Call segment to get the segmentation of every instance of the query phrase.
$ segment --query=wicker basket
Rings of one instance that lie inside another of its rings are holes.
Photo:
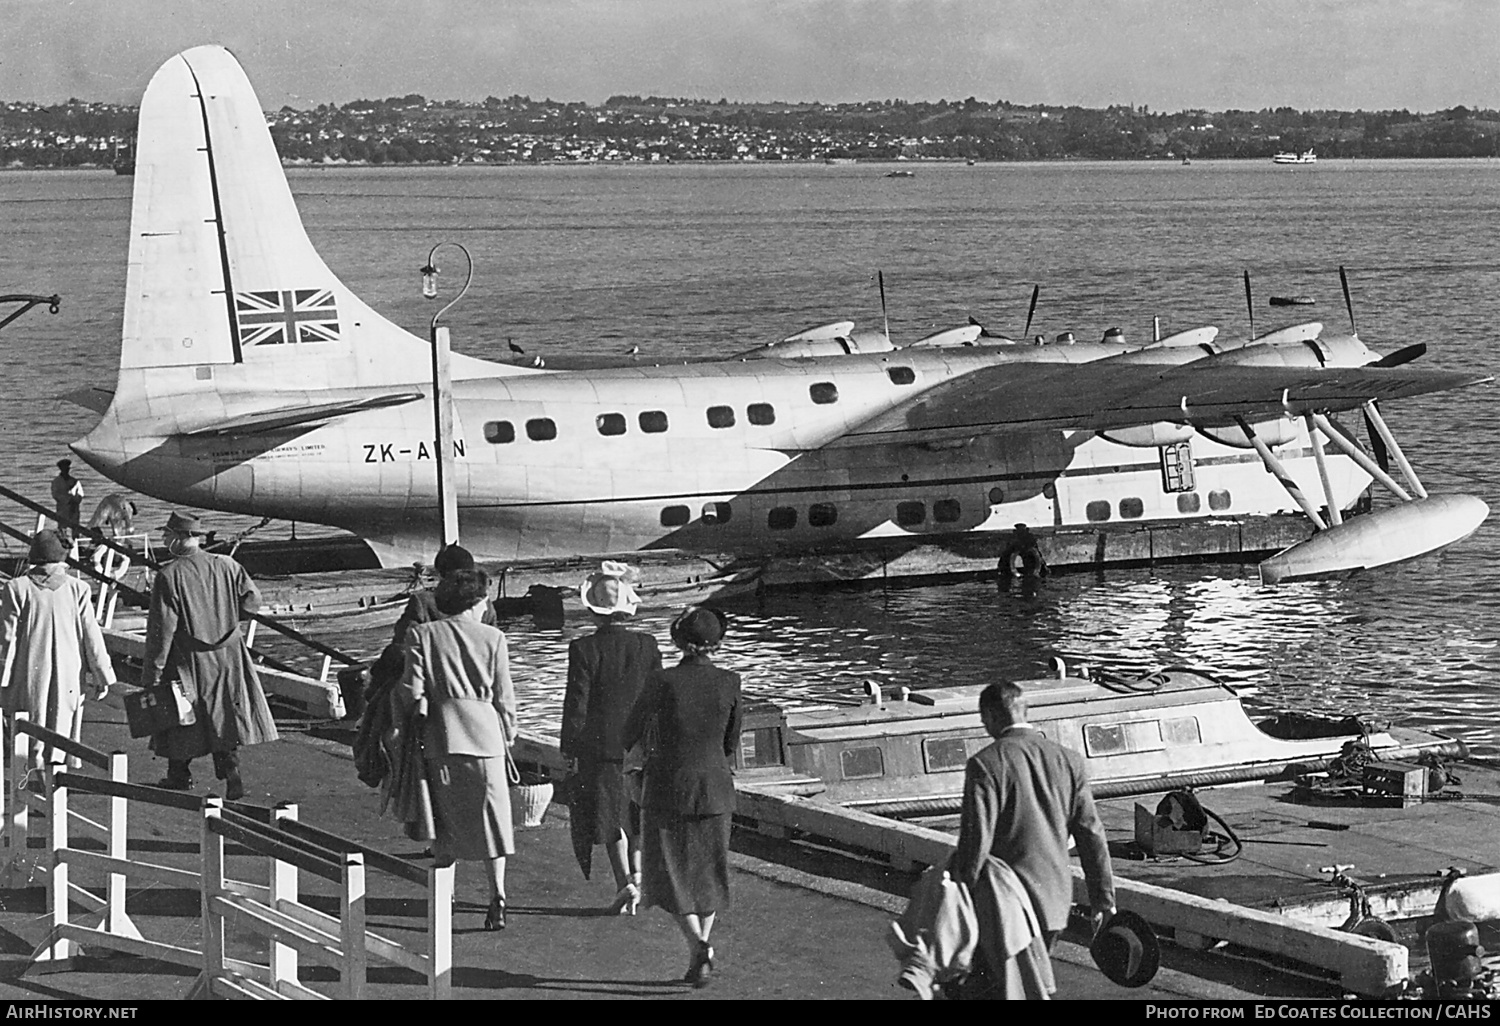
[[[537,784],[527,784],[511,785],[510,790],[513,811],[521,826],[526,828],[537,827],[541,825],[546,811],[554,797],[554,785],[549,782]]]

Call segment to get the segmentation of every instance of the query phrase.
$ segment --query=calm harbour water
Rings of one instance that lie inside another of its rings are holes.
[[[805,165],[292,170],[290,178],[311,237],[336,274],[386,315],[423,336],[432,307],[420,298],[417,269],[438,240],[462,241],[477,260],[474,289],[449,315],[456,350],[499,359],[510,337],[530,353],[611,352],[639,343],[643,359],[731,353],[845,316],[877,328],[882,312],[874,274],[884,272],[891,335],[899,345],[975,316],[994,330],[1020,335],[1033,282],[1043,286],[1033,330],[1096,338],[1112,324],[1145,341],[1158,315],[1166,332],[1211,322],[1228,338],[1248,334],[1241,269],[1254,275],[1256,332],[1290,321],[1264,303],[1271,294],[1312,294],[1315,315],[1337,329],[1347,327],[1336,267],[1348,266],[1361,338],[1381,352],[1426,341],[1425,366],[1472,371],[1499,368],[1500,266],[1491,248],[1500,202],[1500,162],[1328,162],[1288,169],[1267,163],[920,165],[913,179],[884,179],[882,167]],[[1344,580],[1261,589],[1251,567],[1193,567],[1060,575],[1031,598],[976,582],[903,589],[787,595],[737,609],[723,658],[757,695],[806,699],[855,693],[866,679],[916,688],[1037,674],[1052,651],[1126,668],[1190,664],[1260,689],[1251,706],[1353,712],[1456,732],[1490,755],[1500,752],[1500,602],[1493,589],[1499,532],[1489,523],[1475,537],[1433,558]],[[84,385],[111,387],[117,362],[132,180],[104,172],[0,172],[0,292],[62,293],[59,316],[37,309],[1,331],[0,448],[3,483],[40,496],[65,445],[91,428],[95,414],[54,398]],[[1385,413],[1431,492],[1468,491],[1496,506],[1500,433],[1490,385],[1391,405]],[[554,723],[565,672],[566,640],[590,626],[574,615],[560,633],[520,620],[508,628],[527,722]],[[377,634],[337,637],[350,650],[373,652],[384,638]],[[85,467],[86,510],[111,486]],[[451,257],[443,266],[445,290],[456,288],[462,269]],[[641,617],[666,646],[666,614]],[[160,523],[166,506],[146,500],[145,523]],[[215,517],[228,531],[249,522]]]

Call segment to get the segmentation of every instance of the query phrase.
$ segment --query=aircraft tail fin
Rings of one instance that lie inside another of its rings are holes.
[[[133,369],[196,366],[198,379],[240,377],[246,382],[296,383],[297,388],[362,386],[423,379],[429,372],[428,344],[375,312],[340,282],[317,253],[305,231],[258,100],[242,68],[229,51],[217,46],[200,46],[176,55],[160,68],[147,87],[140,108],[121,360],[122,373]],[[455,377],[509,373],[516,369],[455,357]]]

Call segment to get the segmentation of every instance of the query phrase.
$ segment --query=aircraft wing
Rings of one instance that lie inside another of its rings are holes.
[[[1192,423],[1209,427],[1232,424],[1237,416],[1253,422],[1312,412],[1333,412],[1355,408],[1372,399],[1389,400],[1451,389],[1492,380],[1490,376],[1471,373],[1372,367],[1338,368],[1255,366],[1120,366],[1104,360],[1096,364],[1006,363],[984,367],[937,385],[855,427],[829,445],[839,447],[946,440],[984,434],[1046,430],[1103,430],[1164,421]]]
[[[418,391],[392,394],[361,397],[310,405],[286,406],[239,415],[216,421],[210,424],[178,433],[182,437],[204,437],[228,435],[253,435],[318,424],[340,416],[378,408],[400,405],[422,399],[424,395]]]

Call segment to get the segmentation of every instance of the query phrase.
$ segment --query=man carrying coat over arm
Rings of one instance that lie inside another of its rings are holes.
[[[1115,912],[1114,888],[1106,835],[1098,818],[1081,755],[1047,739],[1026,721],[1026,702],[1021,688],[1009,681],[988,685],[978,698],[981,721],[995,742],[974,755],[967,764],[958,843],[948,869],[974,893],[977,914],[981,903],[977,889],[991,855],[1010,866],[1028,896],[1048,951],[1067,924],[1072,905],[1073,883],[1068,852],[1068,834],[1074,837],[1086,879],[1096,928]],[[983,993],[987,984],[1004,990],[1005,960],[986,951],[986,924],[981,920],[977,976],[964,991],[971,996],[1008,996]]]
[[[161,681],[179,680],[196,714],[193,724],[173,727],[152,736],[150,749],[168,760],[168,773],[158,786],[176,790],[192,789],[191,759],[211,753],[216,775],[225,781],[225,799],[233,801],[244,797],[236,750],[239,746],[277,740],[278,734],[238,622],[242,617],[258,610],[261,596],[244,568],[231,558],[205,552],[200,548],[204,531],[197,517],[173,513],[164,529],[166,545],[175,558],[159,572],[154,585],[148,615],[141,687],[149,687]]]

